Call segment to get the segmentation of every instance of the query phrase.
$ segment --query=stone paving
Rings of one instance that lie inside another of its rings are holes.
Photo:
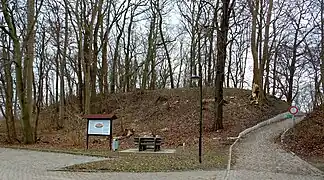
[[[92,157],[64,154],[11,149],[0,148],[0,180],[108,180],[186,180],[225,180],[286,180],[324,180],[324,176],[311,166],[290,153],[286,152],[279,147],[279,145],[275,144],[273,139],[282,133],[287,128],[291,125],[291,121],[288,120],[263,127],[249,134],[235,145],[234,150],[235,162],[230,171],[221,170],[217,171],[204,171],[152,173],[91,173],[73,172],[53,171],[70,165],[94,161],[103,160],[103,158]]]
[[[183,172],[155,173],[92,173],[74,172],[52,171],[50,170],[57,170],[66,166],[93,161],[103,160],[103,158],[81,156],[66,154],[53,153],[32,151],[0,148],[0,180],[108,180],[154,180],[152,179],[167,180],[172,179],[177,180],[212,179],[222,179],[225,175],[225,171],[216,172],[214,171],[205,171]]]
[[[270,177],[264,176],[264,179],[285,179],[324,179],[323,175],[320,171],[291,153],[284,150],[280,147],[280,145],[274,142],[276,137],[281,136],[279,135],[294,124],[291,119],[289,119],[263,127],[249,134],[235,145],[233,152],[235,162],[231,169],[236,170],[229,173],[234,175],[229,178],[240,177],[239,179],[259,179],[253,175],[258,175],[260,176],[268,174]],[[302,120],[302,116],[296,119],[296,123]],[[250,176],[248,172],[252,173]],[[244,178],[241,176],[245,174]]]

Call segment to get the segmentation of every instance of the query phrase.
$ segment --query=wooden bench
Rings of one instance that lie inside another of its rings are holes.
[[[158,137],[135,137],[134,139],[135,145],[137,145],[139,149],[139,151],[144,151],[148,149],[152,149],[155,151],[153,152],[159,151],[162,144],[163,144],[162,142],[162,138]]]

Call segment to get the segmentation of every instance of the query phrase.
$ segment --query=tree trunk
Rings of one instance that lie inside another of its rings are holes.
[[[229,24],[230,13],[235,1],[233,1],[231,7],[230,4],[230,0],[222,0],[222,12],[220,29],[218,29],[217,38],[217,62],[216,66],[215,95],[215,115],[214,130],[215,130],[223,129],[223,106],[224,102],[223,95],[223,86],[225,79],[225,72],[224,74],[225,69],[226,55],[227,43],[227,39]]]
[[[232,51],[233,41],[231,41],[230,44],[229,58],[227,70],[227,80],[226,85],[227,83],[227,88],[231,87],[230,86],[230,77],[232,73],[231,71],[232,59]],[[235,82],[234,83],[235,85]]]
[[[36,110],[35,123],[34,132],[34,136],[35,142],[37,139],[37,133],[39,118],[40,110],[43,103],[42,104],[43,99],[43,95],[44,71],[43,69],[45,57],[45,29],[42,33],[41,51],[40,64],[39,68],[39,72],[38,91],[38,96],[36,102]],[[35,90],[36,92],[36,89]]]
[[[103,90],[101,90],[102,95],[103,94],[107,94],[109,92],[108,83],[108,77],[107,79],[108,73],[108,57],[107,59],[108,53],[107,54],[108,48],[108,38],[107,31],[104,35],[102,55],[102,65],[101,76],[103,85]]]
[[[11,72],[12,71],[11,69],[10,56],[7,51],[3,48],[4,65],[5,77],[5,116],[7,124],[8,140],[10,142],[12,142],[17,139],[14,117],[13,112],[13,82]],[[8,45],[8,49],[10,46],[10,42]],[[5,47],[4,43],[3,43],[3,47]],[[4,42],[5,40],[2,41]]]
[[[118,24],[119,33],[116,40],[116,46],[114,52],[113,60],[112,65],[111,79],[111,88],[110,86],[111,91],[109,92],[114,93],[116,92],[116,84],[117,80],[116,75],[117,77],[117,71],[118,59],[120,55],[119,54],[119,48],[121,37],[122,37],[126,19],[124,17],[123,23],[121,29]]]
[[[55,115],[56,121],[56,128],[58,129],[62,129],[62,124],[59,122],[61,122],[60,115],[60,111],[59,96],[60,96],[59,92],[60,86],[59,82],[61,77],[60,68],[60,56],[61,52],[60,37],[60,26],[59,24],[56,30],[56,36],[57,50],[55,59],[56,67],[56,76],[55,81],[56,79],[55,97],[55,103],[56,111]],[[58,19],[57,22],[59,21]]]
[[[212,77],[212,62],[214,61],[214,57],[213,48],[214,38],[215,24],[217,24],[217,12],[218,2],[217,0],[216,5],[213,9],[213,16],[212,27],[209,33],[209,51],[208,55],[207,72],[207,86],[212,86],[213,82]]]
[[[64,79],[66,66],[67,52],[69,36],[69,31],[68,26],[69,28],[68,17],[68,7],[66,7],[65,10],[65,23],[64,40],[63,55],[62,60],[60,66],[60,101],[59,116],[59,120],[60,128],[63,128],[64,126],[65,105],[64,101],[65,103],[65,81]]]
[[[156,33],[155,28],[156,20],[156,16],[154,13],[153,16],[151,20],[150,29],[148,39],[148,46],[146,59],[144,65],[144,69],[142,78],[142,82],[141,87],[142,89],[146,89],[148,80],[149,67],[149,63],[152,62],[152,59],[154,55],[153,49],[154,51],[154,42],[155,40],[153,38]],[[153,69],[150,70],[153,71]]]
[[[324,1],[322,0],[321,1],[321,68],[320,66],[321,72],[321,83],[323,91],[322,93],[324,94]]]
[[[96,90],[97,74],[98,68],[97,66],[98,62],[98,58],[99,50],[98,43],[99,29],[100,27],[103,23],[103,15],[101,11],[102,10],[98,8],[100,7],[101,8],[103,4],[103,0],[99,0],[98,5],[95,6],[95,9],[93,13],[93,16],[97,16],[97,21],[95,25],[93,36],[94,40],[93,41],[93,48],[94,46],[93,53],[91,69],[90,74],[91,72],[91,83],[92,81],[91,90],[91,101],[95,100],[95,98],[97,94]]]
[[[251,49],[253,60],[253,83],[257,84],[261,83],[257,81],[259,80],[258,74],[259,76],[258,69],[258,52],[256,40],[256,33],[257,17],[259,6],[259,0],[257,0],[253,2],[255,3],[253,4],[252,5],[252,22],[251,39]]]
[[[158,33],[159,29],[154,25],[155,27],[153,37],[153,41],[152,48],[150,53],[151,53],[149,58],[151,62],[151,74],[150,85],[150,89],[153,90],[156,88],[157,75],[156,68],[156,52],[157,46],[156,42],[157,42]],[[154,12],[154,17],[156,21],[159,21],[160,20],[156,18],[156,12]]]
[[[291,107],[293,100],[293,88],[294,76],[296,68],[297,54],[298,42],[297,44],[298,38],[299,27],[297,27],[297,29],[295,33],[294,40],[292,56],[293,56],[292,59],[291,63],[289,67],[288,87],[287,101],[288,105],[290,105]]]
[[[170,57],[166,42],[165,41],[162,29],[162,15],[160,11],[159,9],[158,11],[160,19],[159,20],[159,24],[160,34],[163,45],[163,47],[164,47],[168,62],[169,73],[170,79],[171,88],[172,88],[173,90],[174,86],[173,71],[172,70],[171,57]]]
[[[263,50],[263,55],[260,68],[260,74],[261,82],[263,81],[264,69],[265,64],[267,63],[267,69],[266,67],[267,76],[268,78],[269,71],[270,58],[269,57],[269,31],[270,27],[273,4],[273,0],[269,0],[269,7],[267,13],[267,17],[265,27],[265,36]],[[269,82],[267,77],[265,83],[264,88],[260,88],[260,96],[263,98],[259,98],[262,100],[265,99],[266,91],[265,93],[266,87]],[[261,86],[263,86],[263,83],[260,83]],[[262,93],[263,91],[264,89],[264,93]]]
[[[130,76],[131,76],[130,72],[130,68],[131,60],[130,53],[131,37],[132,27],[134,16],[134,9],[131,10],[131,15],[128,27],[127,34],[127,43],[125,59],[125,88],[126,92],[129,92],[130,90]]]
[[[264,100],[265,97],[263,91],[263,79],[264,67],[263,69],[264,64],[263,59],[259,59],[258,56],[258,45],[260,40],[261,42],[261,38],[259,35],[257,40],[257,35],[256,31],[257,27],[257,20],[259,12],[260,2],[261,1],[257,0],[252,5],[252,21],[251,42],[251,48],[253,60],[253,74],[252,91],[252,95],[253,101],[251,102],[255,102],[257,104],[262,104]],[[260,17],[260,21],[262,21],[261,19]],[[262,24],[258,25],[261,26],[261,25]],[[260,31],[259,34],[261,33]]]
[[[86,25],[85,29],[84,38],[84,45],[83,49],[84,53],[84,70],[83,68],[84,74],[84,97],[84,113],[87,114],[91,113],[90,110],[91,89],[91,76],[90,72],[91,68],[91,60],[92,56],[91,49],[91,43],[90,45],[91,40],[90,39],[91,33],[90,25]]]
[[[183,58],[183,43],[181,40],[180,45],[180,51],[179,49],[180,53],[180,67],[179,71],[177,84],[176,87],[179,88],[181,80],[182,70],[184,56]]]
[[[24,76],[22,79],[21,73],[18,74],[19,78],[17,78],[17,84],[22,82],[22,87],[23,87],[19,93],[21,99],[25,99],[21,102],[22,112],[22,121],[24,136],[24,143],[29,144],[34,143],[33,131],[30,123],[33,117],[32,118],[33,97],[32,99],[33,91],[33,69],[34,53],[35,33],[34,29],[35,13],[35,0],[28,0],[27,3],[28,4],[27,11],[27,31],[26,42],[27,44],[26,49],[26,53],[24,61]],[[22,54],[19,51],[18,54]],[[21,70],[21,67],[17,68]]]

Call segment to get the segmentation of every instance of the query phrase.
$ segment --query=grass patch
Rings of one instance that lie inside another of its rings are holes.
[[[94,171],[117,172],[163,172],[174,171],[197,170],[205,170],[222,169],[226,168],[227,162],[227,157],[226,153],[204,152],[201,165],[198,161],[198,155],[192,151],[183,151],[179,150],[174,154],[145,154],[119,153],[119,157],[108,160],[93,162],[82,164],[75,165],[67,167],[66,170],[79,171]]]
[[[201,165],[198,161],[198,149],[190,148],[184,150],[180,148],[176,150],[176,153],[172,154],[134,153],[127,153],[113,152],[108,149],[92,149],[68,148],[70,149],[62,148],[54,148],[56,147],[46,148],[35,147],[32,145],[10,145],[6,146],[1,146],[7,148],[29,150],[44,152],[63,153],[78,155],[92,156],[109,158],[109,160],[98,161],[70,166],[63,169],[69,171],[76,171],[91,172],[95,171],[110,172],[168,172],[175,171],[198,170],[205,170],[226,169],[228,158],[227,150],[228,152],[228,148],[227,146],[220,149],[208,150],[203,151],[202,161]]]

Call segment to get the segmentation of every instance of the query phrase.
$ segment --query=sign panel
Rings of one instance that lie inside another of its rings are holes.
[[[111,120],[93,120],[89,119],[88,122],[88,134],[91,135],[105,135],[109,136],[110,134],[110,126]]]
[[[289,108],[289,112],[294,115],[298,113],[298,108],[296,106],[292,106]]]

